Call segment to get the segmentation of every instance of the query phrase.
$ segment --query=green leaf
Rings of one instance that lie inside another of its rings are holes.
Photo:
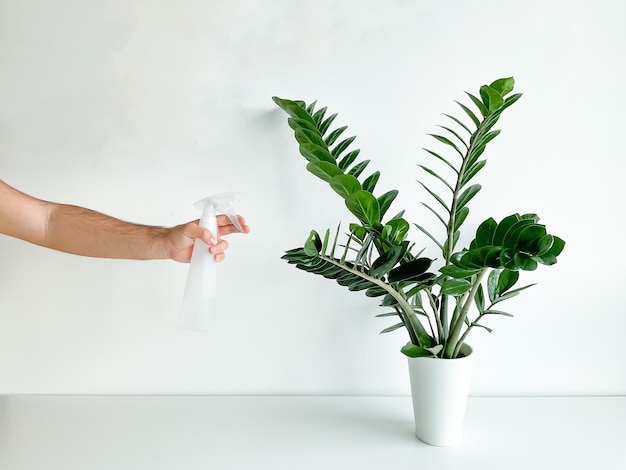
[[[457,118],[451,115],[447,114],[444,113],[445,116],[449,118],[455,122],[464,129],[471,135],[472,133],[472,131],[461,121]]]
[[[357,157],[361,151],[358,149],[355,150],[350,152],[343,157],[338,164],[338,165],[343,171],[347,170],[347,169]]]
[[[554,241],[551,247],[545,255],[550,255],[556,257],[561,253],[565,245],[565,242],[560,238],[556,236],[554,236]]]
[[[494,245],[494,235],[498,226],[497,222],[492,218],[490,218],[481,223],[477,230],[475,240],[475,248],[486,246]]]
[[[380,334],[388,333],[396,330],[405,326],[404,323],[405,322],[401,322],[386,328],[381,331]]]
[[[325,181],[330,183],[331,179],[337,176],[343,175],[342,171],[334,164],[321,161],[316,162],[311,162],[307,164],[307,170],[316,176]]]
[[[519,272],[507,269],[503,269],[499,274],[497,282],[496,296],[498,296],[503,293],[504,293],[510,289],[515,285],[519,278]]]
[[[455,101],[464,111],[470,118],[472,120],[476,127],[480,127],[480,121],[472,111],[466,106],[460,102],[456,101]]]
[[[303,156],[310,162],[324,161],[329,163],[336,164],[336,162],[334,158],[327,149],[323,148],[318,145],[311,143],[304,143],[299,146],[299,150],[302,156]]]
[[[382,255],[375,260],[370,269],[370,275],[378,278],[389,273],[394,266],[400,261],[406,252],[408,244],[404,243],[402,245],[394,246],[382,253]]]
[[[395,244],[402,242],[409,230],[410,226],[406,220],[402,218],[397,218],[391,220],[384,225],[381,237]]]
[[[330,116],[320,124],[318,125],[320,134],[324,136],[330,126],[337,116],[336,112]]]
[[[433,353],[419,346],[414,345],[414,344],[409,342],[401,348],[401,352],[407,356],[412,358],[421,357],[434,357]]]
[[[432,260],[428,258],[417,258],[409,262],[401,265],[393,269],[389,272],[388,281],[391,283],[414,280],[426,272],[432,263]]]
[[[362,189],[360,184],[358,180],[354,176],[341,174],[342,175],[337,175],[331,178],[329,182],[331,186],[341,197],[345,198],[349,195],[353,193]]]
[[[479,285],[474,296],[474,301],[479,312],[483,313],[485,308],[485,304],[484,293],[482,285]]]
[[[418,224],[414,223],[413,225],[433,241],[438,248],[443,251],[444,249],[443,245],[431,234],[425,228]]]
[[[362,243],[365,239],[366,234],[367,236],[367,232],[363,226],[358,224],[350,224],[350,232],[354,238],[355,238]]]
[[[486,85],[485,85],[480,88],[480,94],[483,102],[490,112],[496,111],[504,105],[504,100],[498,92],[492,88]]]
[[[378,181],[380,176],[380,173],[381,172],[377,171],[364,180],[363,185],[363,189],[368,192],[373,193],[373,192]]]
[[[533,246],[538,246],[541,239],[546,235],[547,235],[545,226],[538,224],[531,224],[521,230],[518,236],[517,243],[518,248],[524,251],[530,252]]]
[[[448,276],[458,279],[466,279],[471,277],[479,273],[481,269],[472,269],[460,268],[454,265],[448,265],[442,267],[439,271]]]
[[[501,315],[509,317],[513,317],[513,315],[509,313],[503,311],[491,309],[484,311],[483,313],[486,315],[492,314],[495,315]]]
[[[504,237],[511,227],[521,219],[518,214],[514,214],[504,218],[497,226],[496,230],[494,234],[492,244],[494,245],[501,246],[503,245]]]
[[[457,175],[459,173],[458,172],[456,168],[446,159],[437,153],[428,149],[424,148],[422,149],[428,152],[428,153],[436,158],[441,161],[454,171]]]
[[[337,139],[348,127],[349,126],[344,126],[335,130],[325,139],[325,143],[330,147],[333,143],[334,144]]]
[[[378,198],[378,201],[380,209],[381,219],[385,215],[387,211],[398,194],[398,190],[390,190]]]
[[[517,253],[514,257],[515,265],[520,269],[528,271],[532,271],[536,269],[538,264],[532,257],[524,253]]]
[[[337,158],[341,155],[356,138],[356,136],[352,136],[342,141],[333,148],[331,152],[334,157]]]
[[[529,288],[535,285],[536,284],[531,284],[520,288],[511,290],[496,297],[492,302],[493,306],[494,305],[503,301],[514,297],[524,290]]]
[[[348,173],[356,177],[360,176],[360,175],[364,170],[370,162],[370,160],[364,160],[350,169]]]
[[[308,120],[314,123],[313,119],[306,111],[303,107],[304,102],[300,101],[294,101],[286,99],[282,99],[274,96],[273,101],[282,109],[293,118],[299,118],[304,120]]]
[[[319,131],[313,122],[299,118],[293,118],[289,117],[288,120],[289,125],[294,131],[299,128],[303,128],[316,133]]]
[[[468,168],[464,173],[461,179],[461,186],[465,186],[486,164],[486,160],[480,160],[475,163]]]
[[[444,281],[441,287],[441,294],[457,296],[463,294],[471,289],[471,283],[464,279],[449,279]]]
[[[503,97],[509,93],[514,89],[515,82],[514,77],[510,77],[506,78],[503,78],[496,80],[488,86],[496,91],[499,95]]]
[[[462,208],[480,191],[481,187],[478,183],[469,187],[461,193],[457,200],[457,208]]]
[[[419,344],[424,348],[429,348],[433,346],[434,342],[433,338],[429,335],[424,333],[421,333],[417,335]]]
[[[430,188],[420,181],[418,181],[419,184],[445,209],[449,213],[450,213],[450,209],[444,201],[433,191]]]
[[[380,207],[377,199],[372,194],[362,190],[360,190],[348,195],[345,199],[346,206],[363,224],[375,225],[380,223]]]
[[[444,136],[439,135],[435,134],[428,134],[437,140],[451,147],[458,153],[463,157],[464,155],[454,142]]]
[[[497,246],[485,246],[473,249],[464,252],[458,261],[458,266],[464,268],[468,268],[472,269],[490,267],[495,268],[499,268],[501,264],[500,259],[501,248]]]
[[[389,312],[375,315],[375,317],[388,317],[397,316],[399,315],[398,312],[392,311],[394,312]]]
[[[304,245],[304,251],[307,255],[311,256],[315,256],[319,255],[319,253],[322,247],[322,242],[317,232],[313,230],[310,234],[307,240]]]
[[[445,179],[429,168],[423,165],[417,165],[426,172],[440,181],[452,192],[454,192],[453,188]]]
[[[311,143],[323,148],[327,146],[319,133],[311,131],[307,129],[303,128],[297,128],[294,133],[296,140],[301,144],[306,144]]]
[[[320,252],[323,254],[325,254],[327,250],[329,241],[330,234],[330,230],[328,228],[325,233],[325,235],[322,246]]]
[[[440,125],[437,127],[439,127],[445,130],[451,134],[455,137],[463,144],[466,149],[468,149],[468,145],[466,144],[464,140],[457,132],[450,128],[445,126]]]
[[[476,147],[484,147],[491,141],[500,134],[500,130],[496,130],[491,132],[490,132],[477,136],[474,143]],[[472,163],[476,160],[473,156],[469,161]]]
[[[498,297],[499,293],[498,289],[499,277],[502,270],[494,270],[489,273],[487,282],[488,294],[489,300],[493,303],[496,298]]]
[[[459,229],[467,217],[469,213],[470,212],[468,207],[463,207],[459,209],[457,209],[455,217],[454,226],[454,231],[460,230]]]
[[[328,108],[325,107],[321,108],[313,114],[312,118],[316,125],[317,126],[319,126],[322,121],[327,110],[327,109]],[[321,133],[324,134],[324,132]]]
[[[467,92],[466,93],[477,107],[481,113],[483,117],[487,116],[489,112],[487,107],[475,96]],[[476,125],[478,126],[477,127],[481,124],[480,123]]]

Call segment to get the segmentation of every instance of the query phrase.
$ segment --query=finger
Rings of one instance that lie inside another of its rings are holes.
[[[183,235],[188,238],[193,240],[198,238],[210,245],[215,245],[218,241],[216,237],[207,229],[198,225],[198,221],[194,221],[186,224],[183,228]]]
[[[240,232],[235,226],[227,215],[218,215],[217,219],[219,231],[220,236]],[[237,215],[238,220],[244,233],[248,233],[250,231],[250,227],[247,225],[244,217],[240,215]]]
[[[212,246],[208,249],[211,254],[217,255],[224,252],[228,247],[228,242],[225,240],[221,239],[216,245]]]

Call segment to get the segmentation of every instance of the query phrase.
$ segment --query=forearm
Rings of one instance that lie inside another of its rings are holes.
[[[86,208],[71,205],[47,203],[47,219],[44,238],[40,244],[49,248],[77,255],[105,258],[138,259],[164,259],[170,257],[166,241],[168,230],[165,228],[129,223]]]

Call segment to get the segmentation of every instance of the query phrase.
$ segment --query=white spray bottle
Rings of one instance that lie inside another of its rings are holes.
[[[208,330],[211,322],[214,301],[216,296],[216,264],[213,254],[209,253],[209,246],[200,239],[195,239],[182,306],[181,319],[181,325],[185,328],[200,331]],[[234,203],[239,200],[239,193],[221,193],[210,196],[199,201],[194,204],[194,208],[202,210],[199,226],[207,228],[216,238],[218,236],[217,217],[218,212],[227,215],[235,227],[241,232],[244,232],[237,218]]]

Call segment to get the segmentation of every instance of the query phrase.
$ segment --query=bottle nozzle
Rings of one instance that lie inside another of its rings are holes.
[[[228,216],[232,223],[237,229],[238,231],[243,232],[243,228],[241,226],[237,217],[236,211],[234,203],[240,200],[240,193],[228,192],[223,193],[219,193],[205,198],[195,203],[194,208],[201,210],[205,210],[208,206],[216,212],[222,213],[227,216]]]

